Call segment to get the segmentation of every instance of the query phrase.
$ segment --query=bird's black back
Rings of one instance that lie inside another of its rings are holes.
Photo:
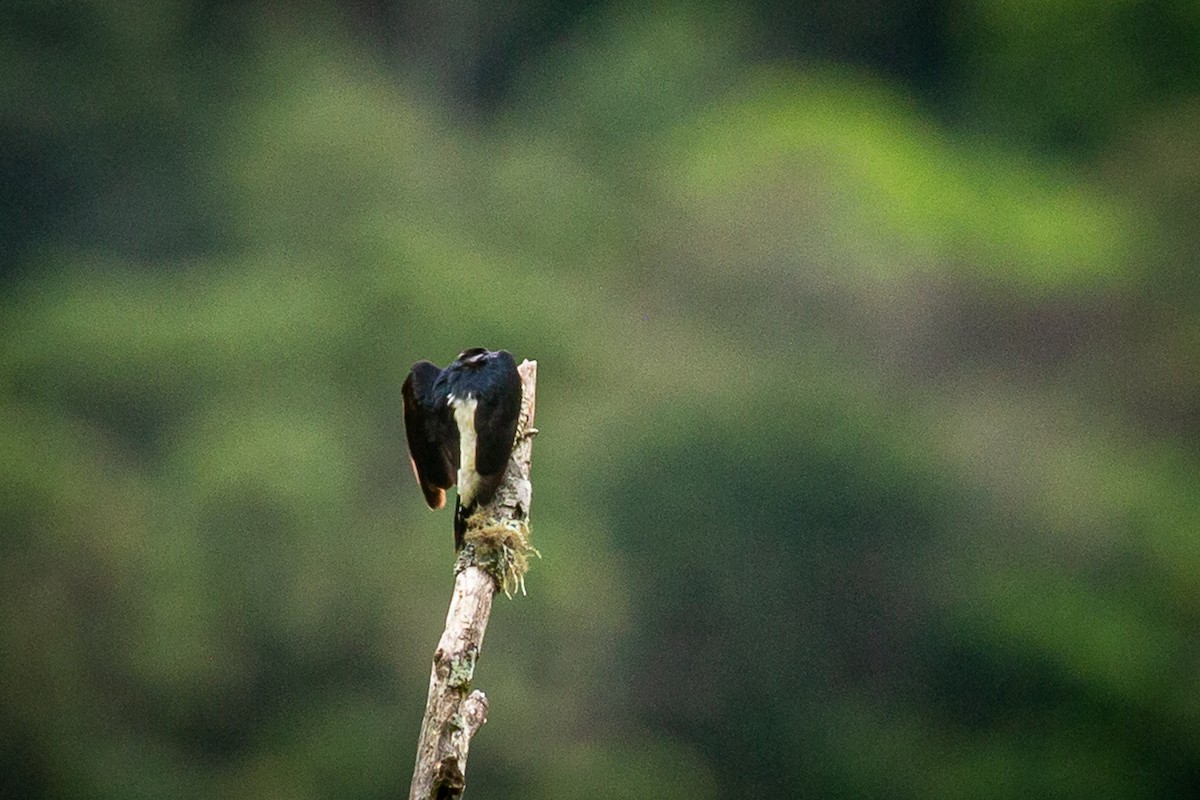
[[[490,500],[499,484],[511,453],[520,411],[522,392],[521,380],[513,356],[506,351],[490,351],[483,348],[472,348],[462,352],[456,360],[442,370],[425,360],[415,364],[404,384],[404,405],[406,432],[415,473],[428,504],[435,509],[441,508],[445,500],[445,490],[457,482],[460,465],[460,436],[452,402],[476,401],[473,422],[475,434],[475,476],[469,483],[476,488],[472,497],[462,497],[464,489],[460,487],[455,523],[456,547],[461,547],[466,518],[475,507]]]
[[[507,351],[488,351],[482,348],[474,348],[464,352],[441,373],[434,388],[434,394],[439,397],[476,398],[475,426],[477,438],[476,467],[481,475],[488,476],[502,472],[510,456],[520,410],[521,384],[514,357]]]

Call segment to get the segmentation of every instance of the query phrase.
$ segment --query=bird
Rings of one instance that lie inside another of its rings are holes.
[[[411,465],[427,505],[435,511],[445,506],[446,490],[457,485],[454,531],[456,552],[462,548],[467,520],[480,505],[491,500],[501,481],[513,447],[521,407],[522,387],[514,356],[506,351],[474,347],[463,351],[444,370],[424,359],[412,365],[402,387],[404,420]]]

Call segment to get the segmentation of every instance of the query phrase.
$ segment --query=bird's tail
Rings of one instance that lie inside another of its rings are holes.
[[[473,511],[474,505],[464,508],[459,498],[456,498],[454,525],[454,534],[455,550],[456,554],[462,548],[467,525],[467,519]]]

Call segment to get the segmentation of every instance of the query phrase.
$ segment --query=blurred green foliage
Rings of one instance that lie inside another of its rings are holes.
[[[904,2],[884,21],[871,3],[750,4],[743,11],[521,2],[506,15],[479,4],[240,5],[180,0],[156,5],[16,3],[0,37],[3,292],[0,313],[0,796],[34,798],[393,797],[406,791],[431,657],[450,588],[450,519],[426,513],[406,465],[398,388],[410,363],[482,344],[540,360],[534,563],[527,597],[497,604],[477,681],[494,703],[469,764],[472,794],[495,797],[1193,797],[1200,787],[1197,662],[1200,387],[1195,224],[1200,205],[1200,18],[1191,2]]]

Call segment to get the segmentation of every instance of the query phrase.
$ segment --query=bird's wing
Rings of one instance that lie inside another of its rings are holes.
[[[454,485],[456,477],[456,469],[448,455],[448,448],[440,441],[438,411],[431,390],[440,370],[427,360],[415,363],[402,386],[404,419],[411,464],[418,483],[430,508],[439,509],[445,505],[445,490]]]
[[[493,390],[479,397],[475,415],[475,428],[477,436],[476,455],[476,471],[482,475],[497,475],[504,470],[512,450],[520,409],[522,393],[521,379],[512,355],[505,351],[498,351],[497,360],[503,371],[503,380],[498,382]]]

